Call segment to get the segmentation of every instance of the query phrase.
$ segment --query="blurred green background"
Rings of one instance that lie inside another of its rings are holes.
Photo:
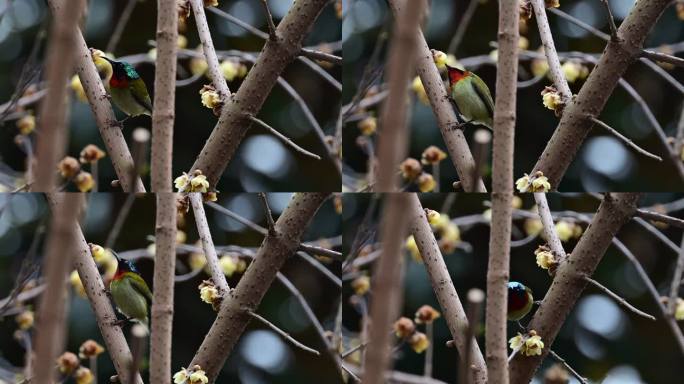
[[[321,156],[323,160],[317,161],[297,153],[259,127],[250,130],[239,148],[217,187],[219,191],[339,191],[340,178],[330,158],[298,104],[277,84],[258,116],[302,147]],[[38,68],[43,64],[46,41],[41,39],[37,61],[27,62],[40,28],[48,28],[51,15],[44,0],[0,0],[0,97],[0,103],[9,102],[23,67]],[[206,76],[188,86],[177,88],[173,175],[177,176],[190,168],[218,120],[200,101],[199,89],[211,82]],[[334,135],[336,117],[339,106],[339,92],[301,62],[296,61],[288,67],[283,76],[300,94],[327,135]],[[113,54],[117,57],[147,53],[151,48],[149,42],[155,40],[156,22],[156,1],[142,0],[137,5]],[[85,35],[88,46],[104,50],[125,6],[128,1],[90,0]],[[216,50],[239,50],[258,54],[264,42],[247,33],[243,29],[207,10],[207,16]],[[104,148],[89,105],[72,99],[70,106],[70,138],[68,154],[77,158],[80,151],[85,145],[92,143]],[[340,40],[341,26],[333,6],[328,4],[303,42],[305,46],[336,42]],[[266,30],[266,20],[259,2],[243,0],[221,0],[218,8],[262,30]],[[24,171],[25,155],[12,140],[17,133],[14,120],[5,122],[0,138],[0,157],[10,168],[3,171],[11,174],[11,170]],[[154,66],[150,63],[142,63],[136,67],[151,93],[154,93]],[[110,189],[109,182],[116,177],[110,162],[104,158],[100,172],[101,190]],[[151,119],[145,116],[127,120],[124,135],[129,142],[134,127],[141,126],[151,130]],[[293,1],[270,0],[269,4],[276,23],[286,14]],[[193,17],[189,17],[184,36],[188,39],[187,49],[194,49],[200,44]],[[179,78],[191,77],[188,58],[180,58],[178,68]],[[340,66],[332,66],[326,71],[339,80],[341,75]],[[240,79],[227,84],[233,92],[240,86]]]
[[[244,383],[339,383],[339,374],[324,345],[296,298],[279,282],[275,281],[259,307],[258,312],[302,343],[322,352],[320,357],[300,350],[260,323],[251,322],[242,336],[221,372],[217,382]],[[0,297],[5,298],[13,287],[16,275],[26,255],[37,227],[48,215],[44,197],[38,194],[2,194],[0,198],[0,206],[4,207],[0,215]],[[201,273],[190,280],[176,283],[174,302],[172,368],[175,372],[189,364],[216,316],[211,307],[200,300],[198,286],[208,275]],[[298,256],[287,260],[282,272],[300,291],[326,330],[332,330],[338,308],[339,288]],[[150,243],[146,236],[154,235],[155,199],[152,194],[136,199],[114,248],[118,253],[138,249],[144,250]],[[124,194],[91,194],[83,228],[87,242],[103,244],[125,199]],[[70,290],[67,350],[76,353],[81,343],[90,338],[104,345],[88,300],[76,295]],[[243,225],[207,207],[206,211],[215,245],[236,245],[253,248],[260,246],[262,237]],[[5,373],[5,362],[21,368],[24,360],[24,349],[12,335],[18,327],[12,315],[0,319],[0,373]],[[341,233],[341,217],[335,211],[331,200],[327,200],[318,212],[304,236],[304,242],[327,238],[338,238]],[[255,222],[266,225],[261,205],[255,194],[224,194],[219,201],[222,205]],[[116,373],[106,352],[98,358],[99,382],[109,382],[109,377]],[[281,213],[292,195],[285,193],[268,194],[269,203],[276,216]],[[135,262],[145,280],[152,286],[153,262],[148,257]],[[194,244],[198,239],[191,211],[182,227],[187,234],[187,244]],[[187,255],[179,255],[177,274],[188,273]],[[339,275],[339,261],[326,265],[334,275]],[[227,280],[231,287],[235,287],[241,275],[236,274]],[[44,253],[41,245],[35,262],[39,264]],[[148,378],[146,369],[142,375],[146,383]],[[127,336],[130,328],[126,326],[125,331]]]
[[[658,137],[636,102],[622,88],[616,88],[600,118],[640,146],[664,159],[661,163],[638,154],[600,128],[594,129],[588,136],[558,187],[558,191],[661,191],[682,190],[684,186]],[[495,63],[486,57],[494,48],[489,44],[497,40],[498,2],[491,0],[432,0],[429,21],[424,31],[429,47],[446,52],[470,1],[480,1],[455,55],[458,60],[467,63],[466,57],[484,56],[485,65],[465,65],[482,77],[494,94],[496,71]],[[347,104],[357,92],[358,84],[379,37],[391,33],[392,16],[384,0],[347,0],[342,34],[344,53],[343,84],[343,104]],[[557,125],[558,118],[542,105],[541,90],[553,82],[547,78],[532,86],[518,89],[514,173],[516,179],[530,172]],[[682,109],[682,93],[638,61],[627,70],[625,78],[644,99],[667,134],[673,137]],[[415,93],[411,91],[411,127],[409,156],[419,159],[423,150],[432,144],[446,150],[431,108],[416,100]],[[548,16],[556,48],[560,52],[577,51],[600,54],[605,46],[604,41],[549,12]],[[673,1],[646,39],[645,47],[656,48],[663,44],[674,44],[684,40],[684,23],[678,18]],[[559,9],[605,32],[609,29],[601,1],[586,0],[561,0]],[[355,122],[349,122],[344,129],[344,160],[347,174],[366,173],[367,156],[356,140],[360,133]],[[452,191],[451,183],[458,178],[452,162],[448,159],[441,163],[441,191]],[[610,5],[618,26],[633,6],[635,0],[610,0]],[[534,51],[541,47],[535,17],[527,22],[528,28],[523,34],[529,41],[529,50]],[[523,60],[519,72],[521,81],[531,79],[530,60]],[[680,67],[666,71],[681,83],[684,78],[684,70]],[[378,68],[385,65],[388,38],[381,46]],[[585,81],[579,79],[570,85],[573,93],[577,93]],[[466,128],[466,135],[472,147],[473,128]],[[491,173],[488,168],[485,182],[489,186]],[[377,117],[380,111],[371,108]]]
[[[630,262],[612,246],[601,261],[593,278],[624,298],[634,306],[657,317],[655,322],[645,319],[623,309],[613,300],[595,288],[587,287],[566,320],[552,348],[577,371],[594,382],[609,384],[626,384],[649,383],[669,384],[680,383],[684,368],[684,358],[653,300]],[[453,253],[443,256],[462,302],[470,288],[486,289],[486,272],[488,259],[489,225],[481,214],[487,210],[488,194],[458,194],[448,214],[451,219],[472,215],[480,215],[468,220],[472,224],[459,226],[462,242]],[[653,236],[632,221],[620,230],[618,237],[635,255],[661,294],[668,296],[677,255]],[[414,262],[408,252],[404,250],[405,271],[401,315],[412,319],[419,306],[429,304],[441,312],[423,263]],[[534,251],[543,241],[538,238],[524,246],[512,248],[510,278],[532,288],[536,301],[543,298],[552,281],[546,272],[536,265]],[[445,343],[452,338],[443,317],[435,321],[434,377],[449,383],[455,383],[457,379],[458,356],[455,348],[446,348]],[[344,194],[344,252],[348,253],[374,194]],[[552,211],[569,210],[593,214],[600,203],[590,196],[578,194],[548,194],[548,200]],[[359,313],[349,301],[354,293],[350,285],[355,272],[344,270],[343,311],[345,341],[358,335],[361,319]],[[405,344],[397,354],[394,369],[419,375],[423,374],[424,354],[417,354]],[[647,206],[682,199],[682,194],[647,194],[640,199],[639,206]],[[447,194],[420,194],[423,207],[441,211]],[[377,229],[384,199],[379,199],[371,219],[371,229]],[[667,228],[662,232],[678,246],[681,240],[681,229]],[[523,220],[514,220],[513,240],[524,238]],[[548,357],[532,383],[541,383],[544,370],[556,362]],[[531,195],[523,195],[523,209],[530,209],[535,203]],[[484,352],[483,322],[479,329],[478,341]],[[518,330],[517,324],[509,323],[508,334],[512,338]],[[578,240],[563,243],[566,251],[571,252]],[[671,212],[672,216],[681,217],[683,206],[680,201],[679,210]],[[532,317],[528,315],[520,321],[525,326]],[[371,236],[368,244],[378,241],[377,236]],[[372,286],[366,298],[372,302]],[[356,345],[358,341],[346,346],[346,350]],[[418,330],[424,332],[423,326],[418,326]]]

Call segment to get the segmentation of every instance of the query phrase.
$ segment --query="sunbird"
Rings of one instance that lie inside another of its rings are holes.
[[[122,259],[114,252],[112,251],[118,262],[116,272],[110,283],[110,293],[118,311],[128,318],[128,320],[136,320],[148,328],[148,306],[151,305],[152,298],[152,294],[147,284],[131,261]]]
[[[528,314],[532,308],[534,301],[533,295],[531,289],[518,282],[512,281],[508,283],[508,299],[507,318],[511,321],[518,321]]]
[[[126,119],[141,115],[146,115],[151,116],[152,112],[152,103],[145,83],[132,65],[123,61],[116,61],[108,58],[93,49],[92,54],[93,60],[102,80],[114,103],[119,109],[127,115]]]
[[[493,126],[493,117],[494,105],[490,91],[485,82],[478,76],[474,73],[469,71],[447,66],[449,82],[449,96],[455,105],[457,110],[464,122],[463,124],[476,124],[485,126],[491,130]]]

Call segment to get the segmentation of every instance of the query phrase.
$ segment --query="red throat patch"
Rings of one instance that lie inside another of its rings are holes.
[[[462,71],[456,68],[448,67],[447,66],[449,79],[451,84],[454,84],[461,80],[469,75],[469,71]]]
[[[116,88],[128,88],[129,86],[128,80],[125,78],[120,79],[115,76],[111,76],[113,77],[110,80],[110,86]]]

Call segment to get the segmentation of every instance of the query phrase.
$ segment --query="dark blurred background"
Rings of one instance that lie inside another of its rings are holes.
[[[684,359],[658,309],[632,265],[621,253],[611,246],[601,261],[593,278],[624,298],[634,306],[656,317],[656,321],[647,320],[623,309],[613,300],[595,288],[587,288],[566,320],[552,348],[577,371],[594,382],[607,384],[680,383],[684,368]],[[487,220],[472,220],[475,224],[459,227],[462,241],[454,252],[443,256],[462,302],[470,288],[486,289],[486,272],[488,259],[489,227]],[[632,221],[620,230],[618,237],[635,255],[661,294],[668,296],[677,255],[652,235]],[[441,311],[423,264],[413,261],[408,251],[403,251],[405,270],[401,315],[412,319],[419,306],[427,304]],[[510,278],[532,288],[536,301],[543,298],[552,281],[546,272],[536,265],[534,251],[543,241],[538,238],[524,246],[512,249]],[[445,343],[452,338],[442,316],[435,321],[434,378],[455,384],[457,378],[458,356],[455,348],[446,348]],[[344,194],[344,252],[348,253],[374,194]],[[595,198],[579,194],[548,194],[548,200],[552,211],[569,210],[594,214],[599,204]],[[484,213],[487,209],[488,194],[458,194],[448,214],[451,219]],[[345,278],[343,290],[344,309],[343,313],[345,337],[356,336],[360,330],[360,315],[348,301],[354,292],[350,286],[351,280]],[[409,346],[403,345],[394,364],[396,370],[422,375],[425,354],[416,354]],[[644,194],[638,206],[649,206],[681,199],[682,194]],[[423,207],[441,211],[447,194],[420,194]],[[681,229],[666,227],[662,232],[676,244],[681,244]],[[513,240],[524,238],[523,220],[514,220]],[[543,372],[556,361],[548,357],[532,383],[542,383]],[[383,199],[379,199],[371,221],[376,229],[382,210]],[[534,206],[532,195],[522,196],[524,210]],[[483,322],[478,331],[478,341],[484,353]],[[571,252],[578,240],[563,243],[567,252]],[[517,326],[509,323],[509,338],[519,331]],[[520,321],[524,325],[532,319],[529,314]],[[682,210],[669,213],[679,218],[683,216]],[[372,300],[372,285],[368,298]],[[425,332],[421,325],[418,330]]]
[[[222,370],[217,382],[244,383],[339,383],[339,373],[311,323],[296,298],[276,279],[259,307],[258,312],[302,343],[322,352],[320,357],[300,350],[260,323],[250,323]],[[2,194],[0,198],[0,206],[4,207],[0,215],[0,297],[5,298],[13,287],[17,272],[25,258],[37,227],[48,215],[48,209],[43,196],[38,194]],[[174,302],[172,368],[175,372],[189,364],[216,316],[210,305],[200,301],[198,286],[208,275],[201,273],[190,281],[176,282]],[[299,290],[311,307],[325,329],[332,330],[338,307],[339,288],[301,259],[293,256],[286,264],[282,271]],[[130,250],[147,248],[150,243],[146,236],[154,235],[155,199],[153,195],[147,195],[136,200],[114,247],[119,254]],[[91,194],[86,218],[82,224],[87,242],[103,244],[125,199],[125,194]],[[70,289],[67,350],[76,353],[81,343],[91,338],[104,345],[88,300],[77,295]],[[207,207],[206,211],[215,245],[235,245],[257,248],[263,238],[243,225]],[[341,217],[336,213],[331,200],[327,200],[317,214],[304,235],[304,242],[340,236],[341,231]],[[4,363],[8,362],[15,366],[23,366],[24,350],[13,334],[17,328],[13,315],[0,319],[0,373],[5,368]],[[219,201],[222,205],[251,220],[266,226],[261,205],[256,195],[244,194],[224,194]],[[115,371],[106,352],[98,357],[99,382],[109,382],[109,378]],[[269,204],[276,215],[280,214],[292,195],[285,193],[268,194]],[[144,278],[152,288],[153,262],[147,257],[135,262]],[[187,244],[194,244],[198,239],[191,211],[181,229],[187,233]],[[179,274],[188,272],[187,255],[180,255],[178,261]],[[236,285],[241,275],[236,273],[227,281],[232,288]],[[334,274],[339,275],[339,262],[326,265]],[[45,253],[40,246],[36,262],[42,263],[41,256]],[[147,382],[147,371],[143,370],[143,379]],[[128,337],[129,326],[123,328]]]
[[[302,147],[321,156],[321,160],[317,161],[295,152],[258,126],[250,130],[216,188],[221,191],[339,191],[340,178],[330,158],[298,104],[277,84],[258,116]],[[40,28],[47,28],[52,15],[43,0],[0,0],[0,86],[0,104],[10,100],[24,65],[43,65],[46,41],[42,38],[37,63],[26,63]],[[199,89],[211,82],[206,76],[188,86],[177,88],[173,175],[177,176],[190,168],[218,120],[200,101]],[[334,136],[336,115],[339,107],[339,92],[302,63],[295,60],[282,75],[300,93],[326,134]],[[149,53],[156,29],[156,1],[139,1],[113,54],[117,57]],[[89,46],[104,50],[125,6],[128,1],[91,0],[84,35]],[[70,140],[68,154],[77,158],[84,145],[92,143],[104,148],[89,105],[72,98],[70,106]],[[233,49],[258,53],[264,42],[208,10],[206,11],[216,50]],[[340,41],[341,25],[333,6],[327,5],[303,43],[307,46]],[[221,0],[218,8],[262,30],[266,31],[266,20],[259,2],[243,0]],[[13,141],[17,131],[13,121],[6,121],[0,137],[0,157],[11,169],[23,171],[26,157]],[[110,162],[106,158],[101,162],[100,181],[101,189],[109,189],[109,182],[116,177]],[[187,39],[187,49],[195,49],[200,43],[192,15],[183,34]],[[151,119],[145,116],[127,120],[124,135],[129,142],[134,127],[140,126],[151,129]],[[271,0],[269,4],[277,23],[288,11],[293,1]],[[144,63],[136,67],[153,95],[154,77],[154,64]],[[180,58],[177,72],[184,78],[191,77],[188,58]],[[338,80],[342,74],[339,66],[331,66],[327,71]],[[228,84],[233,93],[240,85],[241,79]]]
[[[609,100],[600,118],[643,148],[664,158],[662,164],[638,154],[601,128],[592,130],[559,186],[558,191],[660,191],[681,190],[684,186],[658,137],[638,105],[625,91],[618,87]],[[343,73],[344,89],[343,104],[348,104],[357,91],[357,87],[379,37],[390,32],[393,19],[384,0],[347,0],[346,16],[343,22],[344,66]],[[514,176],[518,178],[531,171],[557,125],[559,119],[542,105],[541,90],[553,82],[548,78],[518,92]],[[498,2],[491,0],[471,0],[479,3],[455,55],[460,62],[470,57],[483,55],[489,64],[466,67],[482,77],[494,94],[496,69],[493,61],[485,57],[495,49],[489,44],[497,40]],[[674,136],[682,108],[682,94],[643,64],[638,62],[628,68],[625,78],[645,100],[667,135]],[[446,52],[470,1],[432,0],[430,16],[425,32],[429,47]],[[419,159],[423,150],[430,145],[436,145],[447,151],[430,107],[416,100],[415,93],[411,92],[411,128],[409,156]],[[600,54],[606,42],[548,11],[548,16],[556,47],[559,52],[577,51]],[[673,1],[646,39],[644,47],[657,48],[664,44],[674,44],[684,40],[684,23],[678,18]],[[607,19],[601,2],[589,0],[561,0],[559,9],[607,33]],[[366,173],[367,156],[355,141],[360,134],[355,121],[344,126],[344,158],[349,170]],[[441,191],[452,190],[451,184],[458,178],[452,162],[448,159],[441,163]],[[633,6],[635,0],[609,0],[618,27]],[[536,51],[541,45],[534,16],[528,23],[527,32],[520,34],[529,40],[529,50]],[[531,79],[530,60],[522,60],[519,72],[521,81]],[[684,70],[680,67],[666,71],[681,83],[684,78]],[[379,65],[385,66],[387,38],[380,52]],[[570,85],[573,93],[577,93],[585,81],[579,79]],[[466,128],[466,135],[472,147],[473,128]],[[492,172],[488,170],[485,182],[489,185]]]

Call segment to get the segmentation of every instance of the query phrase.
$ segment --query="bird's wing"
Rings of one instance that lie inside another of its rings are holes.
[[[494,107],[491,94],[490,93],[486,86],[482,87],[478,86],[475,81],[470,82],[472,87],[478,96],[484,103],[490,115],[493,116],[494,111]],[[482,80],[478,79],[479,80],[484,84]]]
[[[142,79],[139,78],[129,82],[129,86],[131,90],[131,93],[136,101],[141,105],[145,107],[151,114],[152,110],[152,105],[150,97],[145,84]]]
[[[152,294],[148,286],[144,280],[138,275],[133,275],[130,280],[132,287],[141,294],[151,303],[152,299]]]

